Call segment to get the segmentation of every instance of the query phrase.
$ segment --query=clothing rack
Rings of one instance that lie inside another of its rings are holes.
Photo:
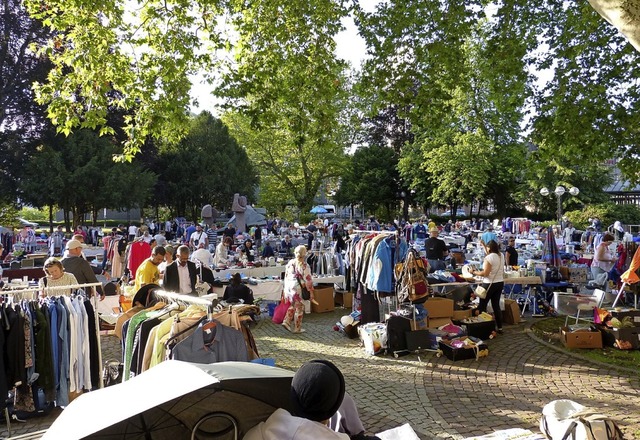
[[[389,231],[383,230],[379,231],[371,230],[355,230],[354,233],[356,233],[360,235],[396,235],[398,231]]]
[[[208,295],[209,298],[204,298],[196,297],[188,295],[180,294],[163,290],[154,290],[154,293],[157,297],[166,299],[174,302],[190,304],[199,305],[207,307],[208,316],[211,320],[214,312],[214,308],[218,303],[217,294]]]

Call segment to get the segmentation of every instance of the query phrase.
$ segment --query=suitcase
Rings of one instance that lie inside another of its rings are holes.
[[[412,351],[425,350],[432,349],[432,345],[430,333],[428,330],[418,330],[405,333],[406,342],[407,346],[407,350]]]
[[[409,354],[409,350],[407,348],[406,333],[411,331],[411,321],[407,318],[399,316],[392,316],[386,321],[387,337],[387,353],[396,356],[402,354]]]

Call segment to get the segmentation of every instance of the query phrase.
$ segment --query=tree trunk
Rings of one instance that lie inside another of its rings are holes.
[[[50,232],[50,236],[53,232],[53,206],[51,205],[49,205],[49,220]]]

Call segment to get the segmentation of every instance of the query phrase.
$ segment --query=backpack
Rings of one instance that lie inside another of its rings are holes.
[[[410,354],[407,348],[406,333],[411,331],[411,322],[408,318],[400,316],[391,316],[386,320],[387,342],[387,353],[396,356]]]
[[[417,250],[410,248],[403,263],[399,263],[395,266],[396,284],[396,291],[399,302],[409,301],[413,303],[425,302],[430,293],[430,290],[427,282],[428,264],[420,256]]]

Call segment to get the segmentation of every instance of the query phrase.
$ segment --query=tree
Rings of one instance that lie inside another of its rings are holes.
[[[399,194],[401,190],[399,184],[399,175],[397,169],[398,158],[393,149],[377,145],[359,148],[351,158],[350,164],[346,167],[340,182],[340,187],[335,196],[336,202],[341,205],[362,204],[370,211],[383,210],[387,219],[392,219],[392,208],[396,207],[399,200]]]
[[[193,219],[199,218],[202,206],[210,204],[220,209],[230,209],[234,193],[239,193],[247,196],[250,202],[255,201],[255,190],[258,180],[255,170],[246,153],[229,133],[228,129],[219,119],[215,118],[208,112],[203,112],[191,120],[187,136],[178,145],[165,145],[161,147],[159,159],[161,172],[160,181],[164,182],[166,193],[162,203],[173,207],[177,216],[185,215]]]
[[[29,159],[21,189],[24,201],[38,207],[57,205],[64,210],[66,227],[75,227],[83,222],[85,214],[92,213],[95,222],[97,211],[102,208],[121,209],[137,206],[144,206],[150,195],[150,191],[155,181],[155,175],[142,169],[135,163],[116,163],[112,159],[118,148],[105,137],[101,137],[89,130],[80,130],[69,137],[58,136],[41,145],[37,153]]]
[[[36,56],[29,48],[32,43],[43,42],[49,37],[49,32],[43,29],[40,23],[30,18],[19,0],[1,0],[0,5],[0,166],[3,170],[0,179],[0,201],[6,204],[13,204],[17,201],[18,187],[27,157],[34,154],[38,139],[51,127],[46,120],[44,108],[36,104],[31,87],[34,82],[44,80],[51,66],[45,58]]]

